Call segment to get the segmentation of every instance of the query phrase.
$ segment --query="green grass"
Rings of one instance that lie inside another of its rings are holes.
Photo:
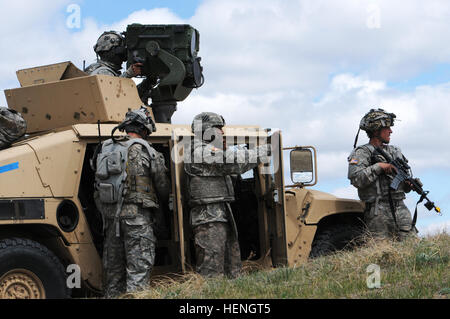
[[[404,242],[383,241],[370,239],[364,246],[353,251],[339,252],[333,255],[315,259],[295,268],[280,268],[247,272],[240,277],[232,280],[224,278],[205,279],[194,273],[185,274],[175,278],[165,278],[153,281],[150,289],[139,293],[124,296],[124,298],[160,298],[219,299],[223,298],[236,299],[257,299],[331,298],[448,298],[450,294],[450,274],[449,270],[450,250],[450,235],[445,233],[421,239],[410,239]],[[367,267],[372,264],[380,266],[380,287],[368,289],[367,284]]]

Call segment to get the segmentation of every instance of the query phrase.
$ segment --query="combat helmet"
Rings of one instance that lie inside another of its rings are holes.
[[[119,129],[120,132],[126,131],[127,133],[132,132],[140,134],[142,132],[142,128],[146,130],[148,135],[156,131],[156,127],[154,122],[145,106],[143,106],[137,110],[128,111],[123,122],[113,129],[111,135],[114,135],[115,130]]]
[[[120,64],[127,59],[127,52],[125,44],[125,39],[122,34],[116,31],[106,31],[100,36],[94,46],[94,50],[98,56],[100,56],[104,60],[116,64]]]
[[[96,43],[94,46],[94,51],[98,54],[101,52],[108,51],[115,47],[123,47],[125,42],[124,38],[123,37],[119,32],[115,31],[107,31],[102,34],[101,34]]]
[[[372,133],[384,127],[389,127],[394,126],[394,121],[397,116],[393,113],[389,113],[379,107],[378,109],[370,109],[370,111],[364,115],[360,122],[359,129],[355,139],[354,148],[356,147],[357,142],[360,130],[363,130],[369,133]]]
[[[221,127],[225,126],[225,122],[224,118],[220,115],[212,112],[202,112],[194,117],[191,127],[192,128],[192,132],[194,133],[199,130],[200,126],[201,128],[201,132],[203,132],[213,127]]]
[[[361,120],[360,125],[360,129],[361,129],[367,132],[374,132],[384,127],[390,127],[394,125],[394,120],[396,117],[396,115],[392,113],[388,113],[382,109],[371,109]]]

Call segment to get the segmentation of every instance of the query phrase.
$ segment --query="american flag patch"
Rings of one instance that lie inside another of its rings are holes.
[[[349,164],[356,164],[354,165],[358,164],[358,160],[356,158],[352,158],[349,162]]]

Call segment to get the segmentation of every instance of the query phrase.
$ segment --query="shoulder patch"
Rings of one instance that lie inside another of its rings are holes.
[[[359,163],[358,159],[354,158],[350,158],[349,160],[349,164],[351,164],[355,165]]]

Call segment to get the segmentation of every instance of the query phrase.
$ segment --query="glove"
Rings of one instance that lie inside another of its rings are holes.
[[[127,78],[131,78],[141,74],[142,63],[135,63],[128,68],[125,73]]]
[[[418,185],[419,183],[420,187],[423,187],[423,184],[419,178],[414,178],[414,180]]]

